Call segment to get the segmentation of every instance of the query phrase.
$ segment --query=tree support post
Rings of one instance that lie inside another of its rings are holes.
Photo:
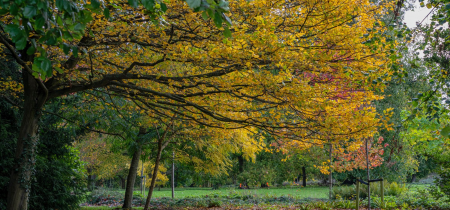
[[[365,141],[366,146],[365,144],[366,149],[365,154],[366,152],[366,162],[367,172],[367,176],[368,184],[367,182],[368,190],[368,209],[370,210],[371,208],[370,190],[370,176],[369,159],[368,151],[369,149],[368,144],[369,138],[366,138],[366,143]]]
[[[381,203],[383,209],[385,207],[384,198],[384,180],[382,177],[382,181],[380,183],[381,199]]]
[[[332,200],[332,180],[333,182],[332,177],[332,152],[333,148],[331,142],[330,144],[330,152],[329,156],[330,160],[330,169],[329,182],[330,180],[329,189],[329,199]]]
[[[172,199],[174,199],[174,170],[175,172],[174,167],[174,158],[175,160],[174,150],[172,153],[173,158],[172,156],[173,160],[172,161],[172,181],[171,179],[172,183],[171,182],[172,187],[171,185],[172,191]]]
[[[360,188],[360,184],[359,179],[361,178],[357,178],[358,180],[356,182],[356,209],[359,210],[359,202]]]

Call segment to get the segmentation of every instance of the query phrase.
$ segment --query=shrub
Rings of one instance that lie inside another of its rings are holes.
[[[210,200],[208,206],[208,208],[217,207],[221,207],[223,204],[221,200]]]
[[[313,203],[312,206],[317,209],[326,210],[332,210],[333,208],[333,207],[332,203],[328,202],[320,201]]]
[[[450,168],[441,168],[438,172],[439,177],[435,180],[435,184],[439,187],[440,190],[448,196],[450,196]]]
[[[201,200],[197,202],[196,207],[200,208],[203,207],[208,207],[208,204],[205,202],[207,201]]]
[[[109,191],[102,188],[98,188],[97,190],[92,191],[90,195],[88,195],[86,200],[88,204],[103,205],[113,205],[115,206],[123,204],[123,202],[124,194],[120,192],[116,191]],[[140,205],[144,203],[145,203],[144,199],[136,194],[137,193],[133,193],[133,202],[132,200],[133,205]]]
[[[333,193],[332,195],[333,199],[337,199],[354,200],[356,197],[356,185],[352,185],[350,186],[344,186],[336,187],[333,189]],[[395,182],[389,183],[386,181],[384,181],[384,195],[387,196],[398,196],[402,194],[403,193],[407,192],[407,187],[403,184],[398,184]],[[371,196],[380,196],[381,194],[380,185],[382,184],[379,182],[375,182],[370,184],[371,185],[370,190],[371,188]],[[367,198],[367,186],[362,184],[360,186],[360,199],[364,199]]]
[[[356,209],[356,203],[348,200],[341,200],[337,201],[334,201],[332,204],[333,208],[336,209]]]
[[[392,209],[397,207],[396,201],[396,197],[392,196],[385,196],[384,199],[384,205],[381,201],[381,198],[379,197],[372,197],[372,202],[373,207],[378,208],[388,209]]]
[[[334,199],[341,200],[339,199],[352,200],[356,197],[356,186],[354,185],[350,185],[352,186],[342,186],[333,188],[332,197]]]

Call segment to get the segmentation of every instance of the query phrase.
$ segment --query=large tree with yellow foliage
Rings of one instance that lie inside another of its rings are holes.
[[[373,135],[374,126],[381,122],[375,118],[375,109],[365,105],[379,98],[372,90],[384,88],[382,83],[372,83],[373,79],[390,77],[388,70],[390,62],[386,54],[394,45],[386,43],[381,34],[385,31],[375,17],[384,13],[391,6],[375,4],[368,0],[323,1],[319,0],[256,0],[252,1],[236,0],[215,2],[211,1],[188,0],[189,5],[173,0],[164,2],[144,0],[141,7],[136,0],[124,1],[47,1],[30,0],[13,2],[1,5],[2,22],[5,26],[1,33],[2,54],[11,54],[22,67],[24,97],[23,102],[24,114],[16,151],[17,165],[11,176],[7,209],[25,209],[28,192],[26,183],[30,180],[35,147],[38,141],[37,130],[40,113],[47,100],[82,91],[92,90],[124,97],[135,103],[138,111],[146,110],[149,117],[174,118],[197,125],[229,129],[255,127],[306,146],[333,136],[333,140],[358,139]],[[18,87],[6,80],[7,87]],[[229,10],[226,16],[221,12]],[[339,98],[345,93],[345,99]]]

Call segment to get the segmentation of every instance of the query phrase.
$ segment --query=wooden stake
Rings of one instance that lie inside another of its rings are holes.
[[[356,178],[358,179],[356,183],[356,209],[359,210],[359,202],[360,188],[360,184],[359,179],[361,178]]]
[[[381,196],[381,200],[382,208],[385,208],[384,201],[384,181],[383,178],[380,184]]]
[[[330,156],[329,154],[330,158],[330,171],[329,180],[330,182],[329,189],[330,187],[329,192],[329,199],[332,200],[332,150],[333,148],[331,142],[330,145]]]
[[[367,175],[367,182],[368,184],[367,183],[368,189],[368,209],[370,210],[371,208],[370,190],[370,173],[369,164],[368,147],[368,139],[370,138],[366,138],[366,143],[365,141],[366,145],[365,144],[366,148],[366,159]]]
[[[172,187],[171,185],[172,189],[172,199],[174,199],[174,186],[175,188],[174,183],[174,160],[175,156],[174,155],[174,150],[172,153],[173,157],[172,168]]]

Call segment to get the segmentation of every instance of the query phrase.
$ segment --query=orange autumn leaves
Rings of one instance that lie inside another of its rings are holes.
[[[333,157],[332,170],[338,172],[350,171],[358,169],[367,169],[366,148],[364,143],[360,142],[360,146],[356,143],[346,148],[334,148],[332,155]],[[384,153],[384,148],[389,145],[386,142],[383,146],[383,137],[379,137],[377,141],[373,141],[371,137],[368,143],[369,168],[372,169],[379,166],[384,162],[382,156]],[[330,169],[329,162],[324,162],[321,166],[317,166],[323,174],[330,174]]]

